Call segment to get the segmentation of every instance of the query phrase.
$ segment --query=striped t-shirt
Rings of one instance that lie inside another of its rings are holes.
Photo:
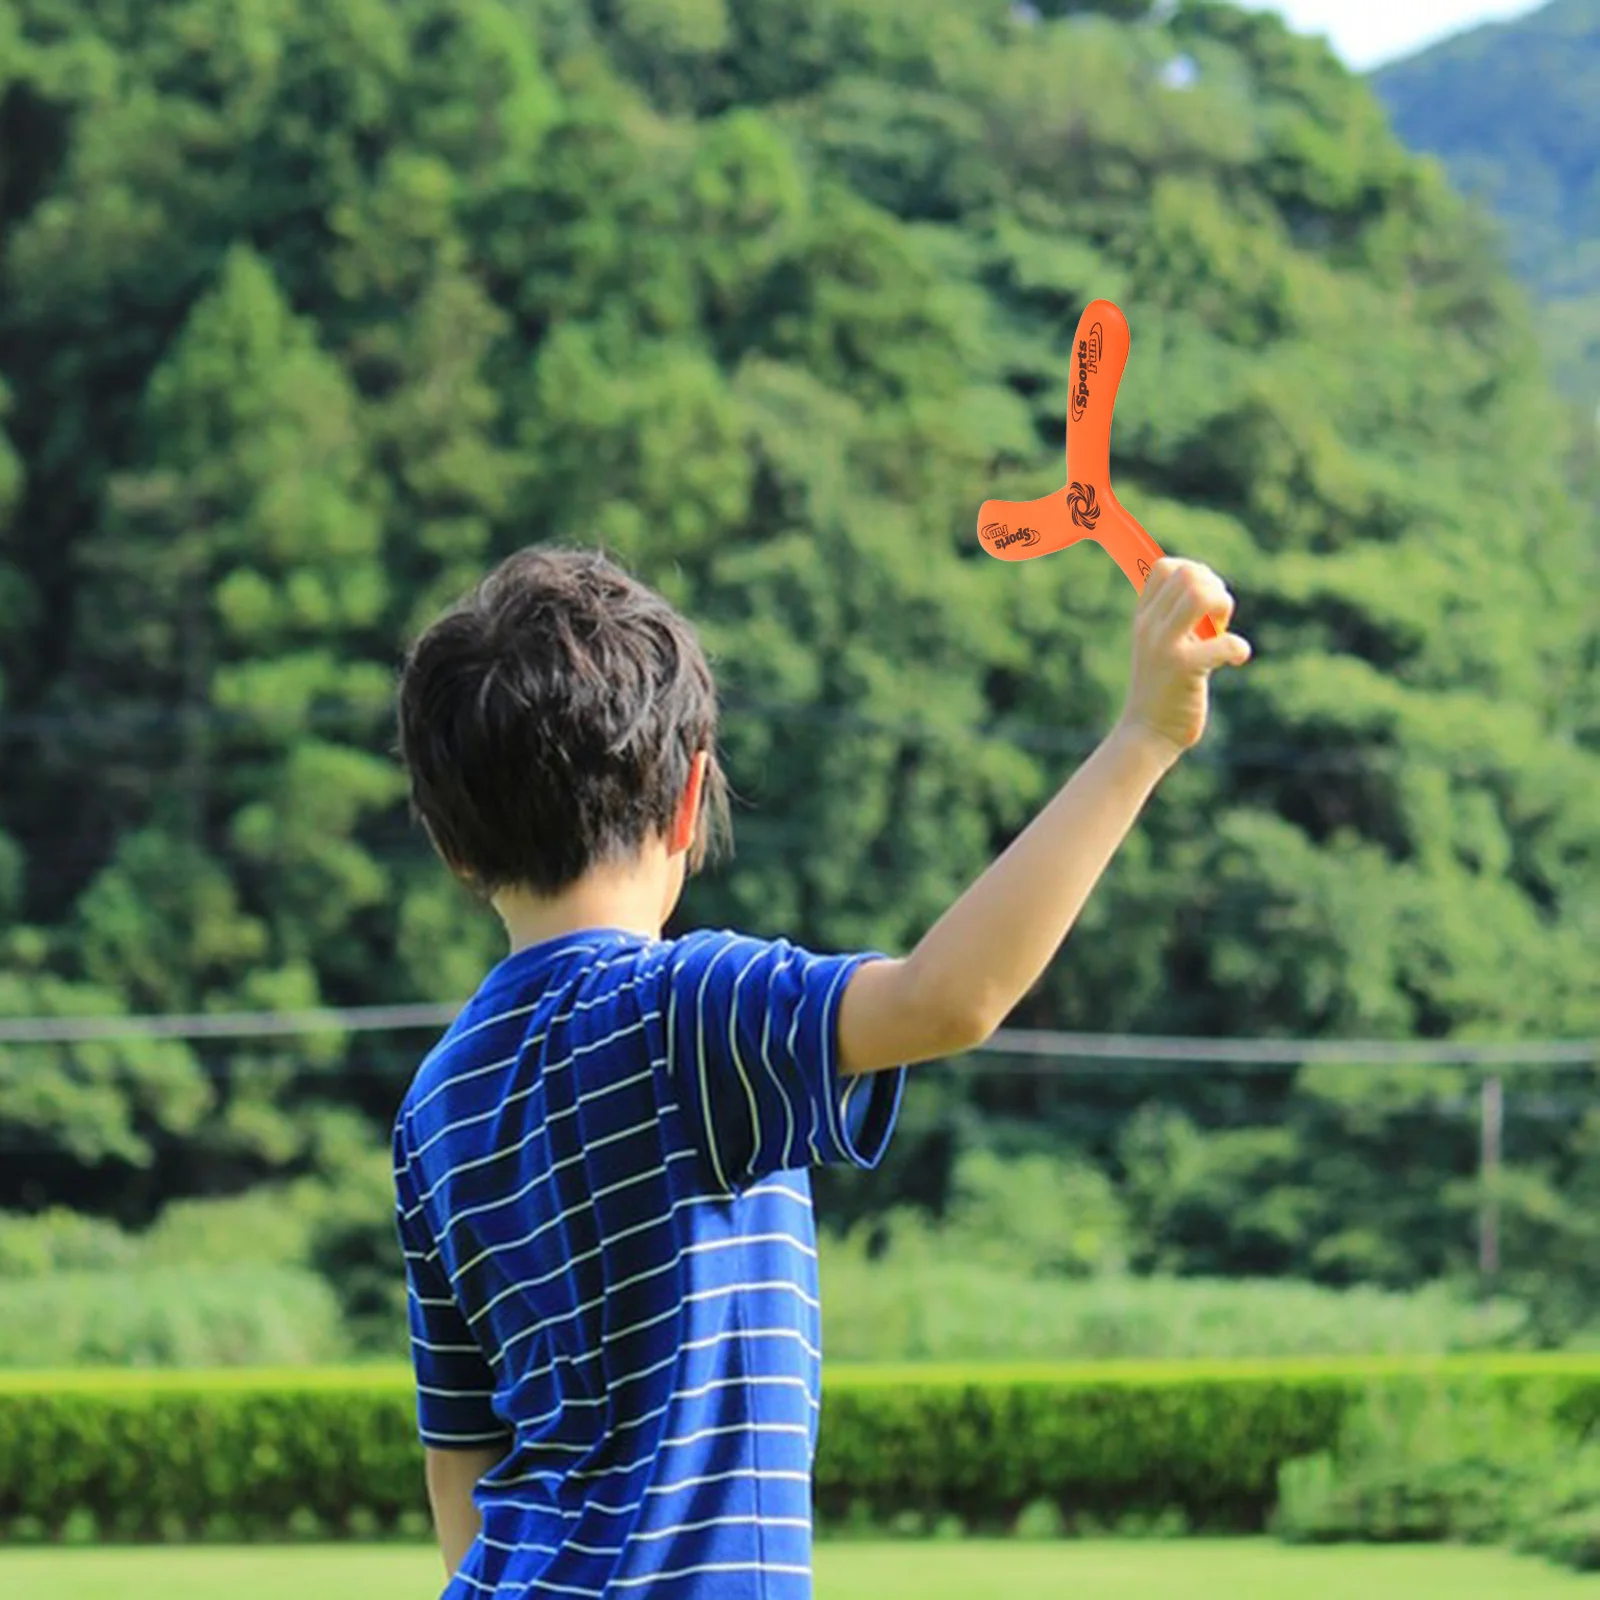
[[[898,1108],[904,1073],[849,1079],[839,1072],[835,1033],[840,997],[861,956],[827,957],[721,932],[666,942],[600,929],[535,945],[501,961],[421,1068],[405,1098],[394,1130],[399,1222],[407,1269],[420,1436],[432,1448],[503,1446],[504,1456],[477,1487],[483,1530],[445,1596],[647,1596],[668,1600],[802,1600],[810,1594],[811,1472],[820,1399],[820,1331],[815,1236],[807,1167],[827,1161],[872,1166],[882,1157]]]

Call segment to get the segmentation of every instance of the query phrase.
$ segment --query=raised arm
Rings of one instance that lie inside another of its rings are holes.
[[[1160,779],[1203,734],[1208,712],[1208,678],[1218,667],[1243,665],[1251,655],[1247,642],[1230,632],[1203,642],[1193,632],[1203,616],[1232,620],[1234,600],[1215,573],[1196,563],[1167,560],[1153,568],[1135,615],[1132,676],[1125,710],[1113,731],[1038,817],[937,922],[907,959],[864,964],[853,976],[841,1002],[838,1043],[844,1071],[859,1074],[960,1053],[984,1042],[1042,975]]]

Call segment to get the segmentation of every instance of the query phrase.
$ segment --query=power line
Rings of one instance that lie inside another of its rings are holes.
[[[1021,1057],[1060,1063],[1114,1062],[1195,1067],[1210,1065],[1284,1069],[1316,1063],[1381,1067],[1412,1065],[1443,1067],[1600,1066],[1600,1040],[1544,1040],[1487,1042],[1206,1038],[1003,1028],[971,1055]],[[453,1003],[430,1003],[318,1009],[295,1012],[248,1012],[59,1018],[47,1017],[0,1019],[0,1045],[43,1045],[154,1038],[188,1041],[301,1037],[334,1033],[357,1034],[434,1031],[447,1027],[461,1009]]]
[[[1033,1030],[1000,1030],[984,1048],[984,1053],[1041,1056],[1058,1060],[1169,1062],[1188,1065],[1293,1066],[1318,1063],[1347,1065],[1516,1066],[1590,1065],[1600,1063],[1600,1040],[1554,1040],[1489,1042],[1196,1038],[1116,1034],[1088,1034]]]
[[[323,1034],[419,1031],[446,1028],[461,1007],[437,1002],[420,1004],[318,1009],[294,1012],[250,1012],[56,1018],[0,1019],[0,1044],[52,1044],[147,1038],[182,1040],[243,1039],[307,1036]]]

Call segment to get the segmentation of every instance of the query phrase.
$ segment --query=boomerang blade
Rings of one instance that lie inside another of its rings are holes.
[[[1029,502],[986,501],[980,511],[978,525],[980,543],[993,557],[1009,561],[1033,560],[1087,539],[1101,544],[1139,592],[1163,552],[1138,521],[1119,503],[1110,482],[1110,447],[1115,404],[1131,348],[1130,326],[1118,306],[1098,299],[1083,312],[1074,341],[1066,437],[1067,485],[1049,496]],[[1204,638],[1215,637],[1217,629],[1205,618],[1196,631]]]

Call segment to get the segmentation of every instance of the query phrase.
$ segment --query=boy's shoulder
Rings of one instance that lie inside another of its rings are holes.
[[[496,1063],[508,1066],[566,1009],[588,1012],[623,1006],[658,971],[665,956],[657,943],[642,937],[598,930],[551,940],[510,954],[495,965],[419,1065],[402,1105],[402,1114],[476,1069],[487,1078]]]
[[[515,951],[496,964],[416,1070],[401,1107],[402,1117],[432,1102],[447,1089],[480,1081],[485,1092],[492,1093],[495,1067],[512,1068],[517,1058],[558,1023],[580,1034],[606,1033],[609,1025],[640,1016],[664,1019],[680,999],[694,999],[736,984],[760,962],[785,961],[797,952],[787,941],[762,939],[723,928],[704,928],[666,939],[609,929],[588,930]]]

